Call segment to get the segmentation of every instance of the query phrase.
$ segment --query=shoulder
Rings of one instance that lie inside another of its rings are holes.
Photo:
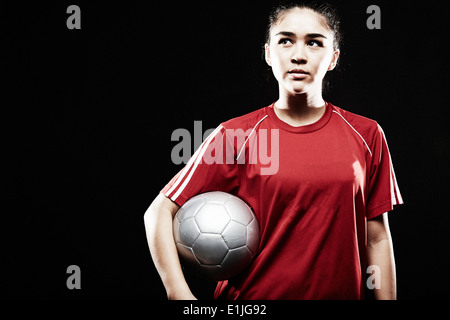
[[[245,131],[254,127],[262,120],[267,116],[267,112],[266,107],[264,107],[251,112],[241,116],[236,117],[222,123],[220,124],[226,129],[241,129]]]
[[[331,106],[333,115],[344,122],[352,129],[362,137],[369,145],[372,144],[378,133],[383,132],[380,126],[375,120],[350,112],[345,110],[339,107],[330,104]]]
[[[378,124],[375,120],[353,113],[336,106],[331,104],[332,112],[336,114],[344,120],[346,121],[353,126],[365,131],[368,130],[373,130],[377,128]]]

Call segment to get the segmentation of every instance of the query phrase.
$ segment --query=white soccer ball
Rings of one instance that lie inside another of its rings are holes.
[[[233,195],[223,192],[215,191],[197,195],[188,200],[177,212],[173,221],[173,231],[177,249],[183,266],[206,278],[217,281],[229,279],[240,273],[251,263],[257,252],[260,238],[258,222],[250,207],[241,199]]]

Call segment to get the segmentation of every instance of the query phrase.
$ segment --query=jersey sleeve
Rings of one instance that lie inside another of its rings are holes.
[[[238,187],[238,169],[235,160],[235,151],[231,139],[227,136],[225,126],[219,125],[200,146],[187,163],[184,168],[175,175],[171,180],[160,192],[180,206],[192,197],[198,194],[210,191],[221,191],[231,193]]]
[[[372,146],[372,158],[370,170],[370,175],[368,184],[369,188],[366,210],[367,219],[371,219],[385,212],[391,211],[397,206],[402,205],[403,201],[397,182],[388,146],[384,133],[380,125],[377,125],[377,129],[374,136]]]

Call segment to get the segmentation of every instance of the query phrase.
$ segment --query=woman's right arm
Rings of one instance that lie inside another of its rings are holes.
[[[148,243],[151,255],[157,270],[161,278],[167,293],[168,299],[173,300],[191,300],[196,299],[189,288],[183,274],[174,240],[172,225],[173,217],[180,207],[163,194],[159,194],[152,203],[144,215],[144,221]]]

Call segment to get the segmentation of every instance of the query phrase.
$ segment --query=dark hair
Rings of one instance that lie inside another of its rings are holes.
[[[308,3],[300,3],[290,2],[278,5],[273,9],[269,15],[269,20],[266,31],[265,39],[265,43],[270,43],[270,34],[272,27],[276,24],[283,14],[295,8],[304,9],[309,9],[319,14],[324,18],[327,25],[333,34],[333,46],[334,50],[340,49],[343,37],[340,25],[340,19],[336,9],[330,3],[319,3],[315,1]],[[326,91],[330,88],[329,73],[327,73],[323,80],[323,85],[322,89]]]
[[[297,3],[293,2],[282,4],[278,6],[273,9],[269,16],[269,22],[267,27],[266,34],[265,42],[269,44],[270,38],[270,32],[274,24],[280,19],[281,15],[292,9],[296,8],[303,9],[309,9],[321,15],[325,20],[329,29],[333,32],[334,38],[333,45],[335,50],[339,49],[342,40],[342,36],[340,26],[340,20],[337,12],[335,8],[328,3],[319,3],[315,1],[311,3]]]

